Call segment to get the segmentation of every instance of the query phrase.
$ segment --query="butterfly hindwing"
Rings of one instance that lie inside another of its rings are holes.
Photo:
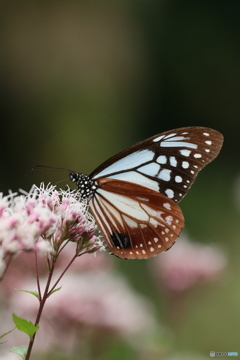
[[[139,185],[112,179],[101,179],[99,183],[100,188],[95,196],[90,200],[90,207],[95,218],[107,242],[108,247],[110,251],[120,258],[148,258],[168,249],[172,246],[179,235],[184,225],[184,219],[181,210],[178,205],[163,195],[147,188]]]
[[[178,203],[184,196],[194,181],[199,171],[217,156],[222,146],[223,138],[221,134],[217,131],[212,129],[201,127],[186,127],[164,132],[164,133],[154,136],[135,145],[123,151],[109,159],[97,168],[90,176],[93,179],[108,178],[135,183],[161,193]]]

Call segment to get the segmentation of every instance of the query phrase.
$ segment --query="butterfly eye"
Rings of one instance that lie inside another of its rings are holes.
[[[112,157],[102,164],[89,176],[73,173],[69,177],[76,183],[82,197],[88,199],[90,207],[111,252],[121,258],[148,258],[170,248],[178,237],[184,225],[184,219],[181,209],[177,204],[185,195],[193,183],[199,171],[217,156],[222,146],[223,136],[218,132],[212,129],[200,127],[186,127],[165,132],[152,137],[129,148]]]

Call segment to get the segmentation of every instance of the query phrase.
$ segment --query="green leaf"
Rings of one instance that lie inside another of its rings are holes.
[[[15,289],[16,291],[20,291],[32,294],[33,295],[39,300],[39,293],[36,291],[31,291],[19,289]]]
[[[15,353],[21,356],[23,360],[24,359],[26,358],[27,351],[28,349],[28,346],[25,345],[23,346],[17,347],[10,349],[10,352]]]
[[[60,290],[62,287],[60,287],[58,288],[53,290],[49,293],[48,297],[52,295],[54,293]]]
[[[28,321],[19,317],[14,314],[13,313],[12,318],[18,330],[23,332],[27,334],[30,338],[31,340],[35,332],[39,329],[39,325],[36,325],[36,326],[30,321]]]

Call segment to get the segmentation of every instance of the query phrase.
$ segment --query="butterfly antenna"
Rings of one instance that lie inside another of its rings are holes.
[[[34,165],[31,169],[26,172],[26,175],[32,172],[37,171],[46,171],[47,169],[51,169],[53,171],[64,171],[73,172],[72,170],[65,168],[56,167],[44,165]],[[65,181],[64,179],[63,181]]]

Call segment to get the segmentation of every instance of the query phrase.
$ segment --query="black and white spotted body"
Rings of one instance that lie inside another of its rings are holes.
[[[82,198],[87,200],[89,202],[94,195],[96,191],[97,187],[97,182],[92,180],[88,175],[75,173],[76,172],[72,172],[68,175],[70,176],[70,180],[76,183],[77,187]]]

